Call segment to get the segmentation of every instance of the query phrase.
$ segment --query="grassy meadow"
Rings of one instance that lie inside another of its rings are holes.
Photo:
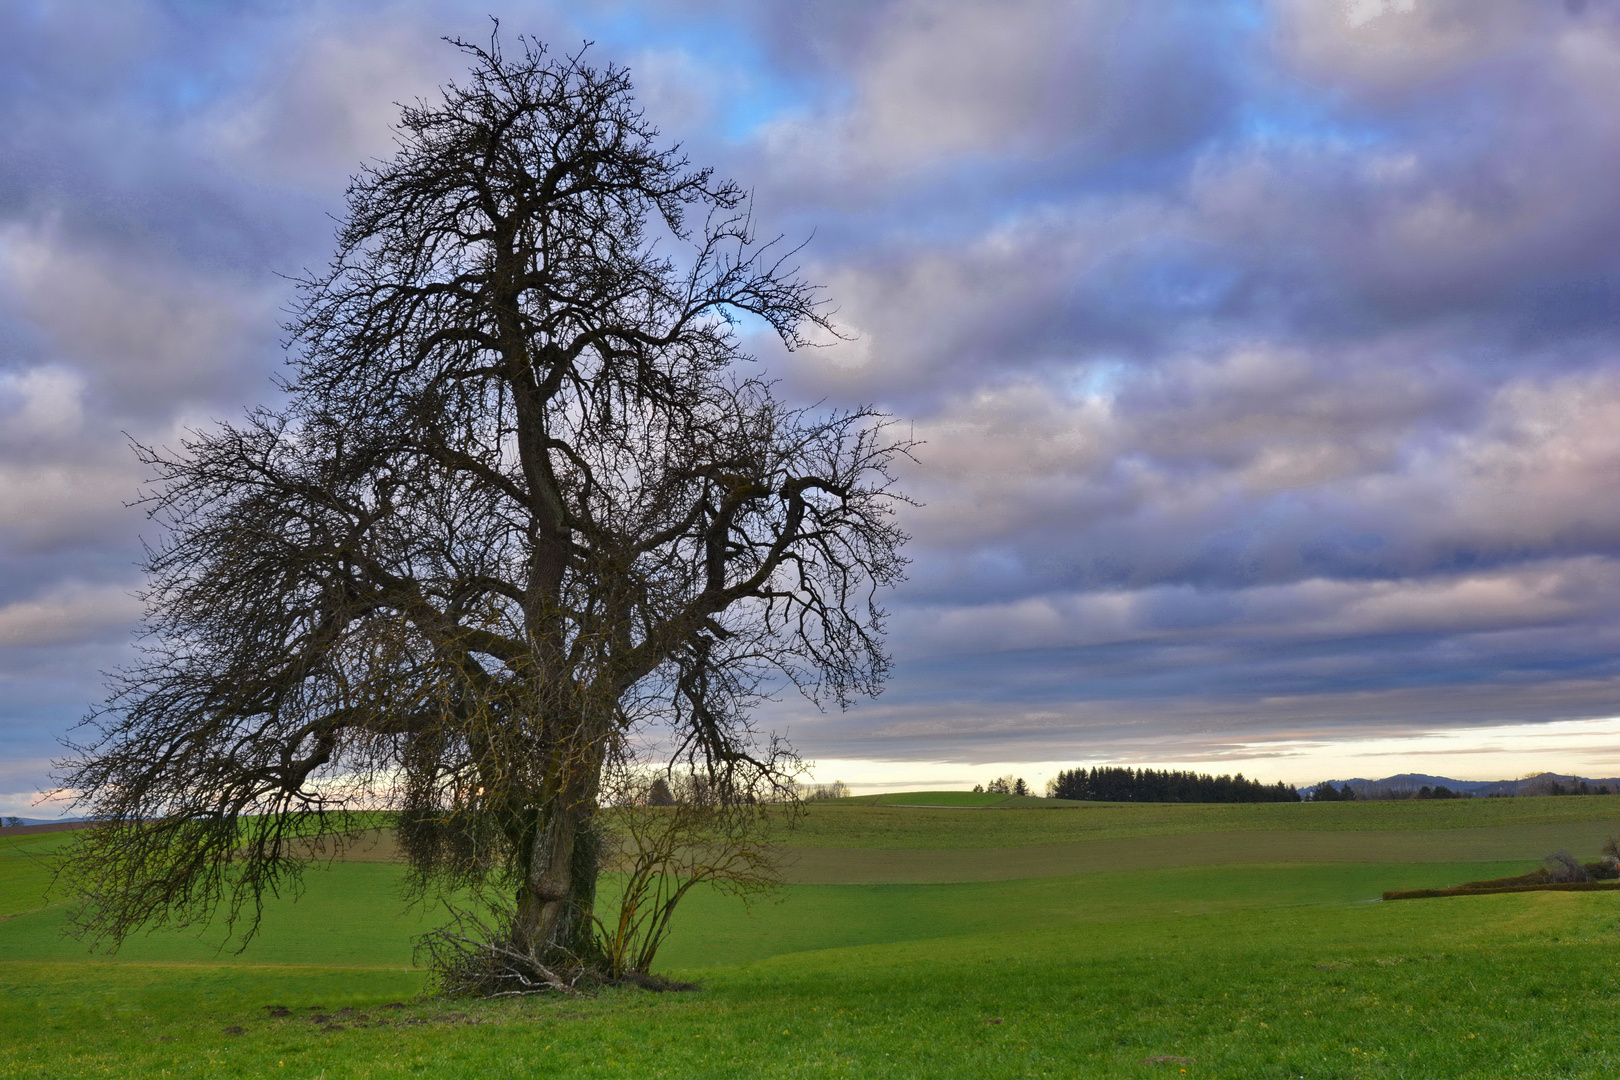
[[[791,885],[749,909],[711,892],[691,896],[657,968],[699,982],[699,991],[661,994],[627,987],[580,998],[473,1003],[424,999],[410,944],[435,913],[405,910],[385,845],[309,875],[304,896],[269,906],[262,935],[240,954],[218,949],[222,933],[152,933],[106,958],[61,935],[66,908],[49,894],[49,854],[73,834],[0,835],[0,1076],[547,1077],[1181,1077],[1572,1077],[1610,1075],[1620,1068],[1620,896],[1600,893],[1536,893],[1372,903],[1384,889],[1434,887],[1521,872],[1560,846],[1589,859],[1607,835],[1620,832],[1620,796],[1413,803],[1020,806],[909,795],[814,805],[798,829],[784,836]]]

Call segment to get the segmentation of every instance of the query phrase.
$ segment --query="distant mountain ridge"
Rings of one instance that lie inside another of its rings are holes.
[[[1594,790],[1605,785],[1613,792],[1620,793],[1620,778],[1593,778],[1547,772],[1524,778],[1492,781],[1468,781],[1426,774],[1404,773],[1380,779],[1354,778],[1346,780],[1332,780],[1301,788],[1301,793],[1314,795],[1316,788],[1328,784],[1340,789],[1347,783],[1359,798],[1379,792],[1416,792],[1425,787],[1444,787],[1478,797],[1546,793],[1555,784],[1568,788],[1584,783]]]

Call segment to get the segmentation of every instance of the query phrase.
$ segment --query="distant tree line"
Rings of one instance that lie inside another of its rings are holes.
[[[1534,795],[1553,796],[1576,795],[1607,795],[1612,793],[1608,784],[1591,785],[1586,781],[1571,777],[1567,781],[1551,775],[1540,775],[1520,782],[1518,794],[1527,796]]]
[[[1473,798],[1469,792],[1450,789],[1443,785],[1433,787],[1426,785],[1416,789],[1408,787],[1389,787],[1367,788],[1359,793],[1348,783],[1336,789],[1331,781],[1316,785],[1309,797],[1310,801],[1349,801],[1436,800]]]
[[[1348,783],[1338,786],[1332,781],[1325,781],[1307,789],[1309,801],[1385,801],[1451,799],[1482,797],[1498,798],[1518,796],[1543,796],[1606,795],[1614,793],[1608,783],[1592,784],[1574,777],[1560,778],[1550,774],[1542,774],[1519,781],[1516,790],[1493,790],[1483,794],[1451,789],[1444,785],[1414,787],[1403,785],[1373,785],[1363,782],[1359,790]]]
[[[1300,802],[1302,797],[1296,787],[1280,782],[1270,785],[1247,779],[1242,774],[1217,776],[1187,772],[1111,767],[1097,767],[1089,770],[1082,768],[1060,771],[1048,785],[1048,795],[1055,798],[1120,802],[1232,803],[1243,802]]]
[[[1025,796],[1030,793],[1027,784],[1022,778],[1018,778],[1011,774],[1008,774],[990,781],[988,786],[976,785],[973,789],[973,793],[987,793],[1007,795]]]

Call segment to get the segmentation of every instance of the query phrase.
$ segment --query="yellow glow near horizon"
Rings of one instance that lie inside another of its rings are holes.
[[[1034,793],[1043,793],[1046,780],[1065,768],[1111,765],[1214,773],[1240,773],[1269,784],[1279,780],[1300,786],[1359,777],[1375,779],[1402,773],[1420,773],[1466,780],[1499,780],[1546,772],[1601,778],[1620,776],[1620,717],[1431,731],[1399,736],[1259,740],[1239,743],[1218,756],[1179,758],[1156,752],[1091,759],[1080,757],[1062,760],[909,761],[823,757],[813,762],[810,783],[841,780],[857,794],[889,790],[967,789],[1008,773],[1024,778]]]

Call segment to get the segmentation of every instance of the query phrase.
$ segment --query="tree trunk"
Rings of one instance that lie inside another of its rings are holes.
[[[582,957],[588,949],[601,843],[594,825],[594,807],[582,807],[538,815],[531,846],[532,856],[528,876],[518,891],[514,933],[519,945],[534,958],[543,962],[562,956]]]

